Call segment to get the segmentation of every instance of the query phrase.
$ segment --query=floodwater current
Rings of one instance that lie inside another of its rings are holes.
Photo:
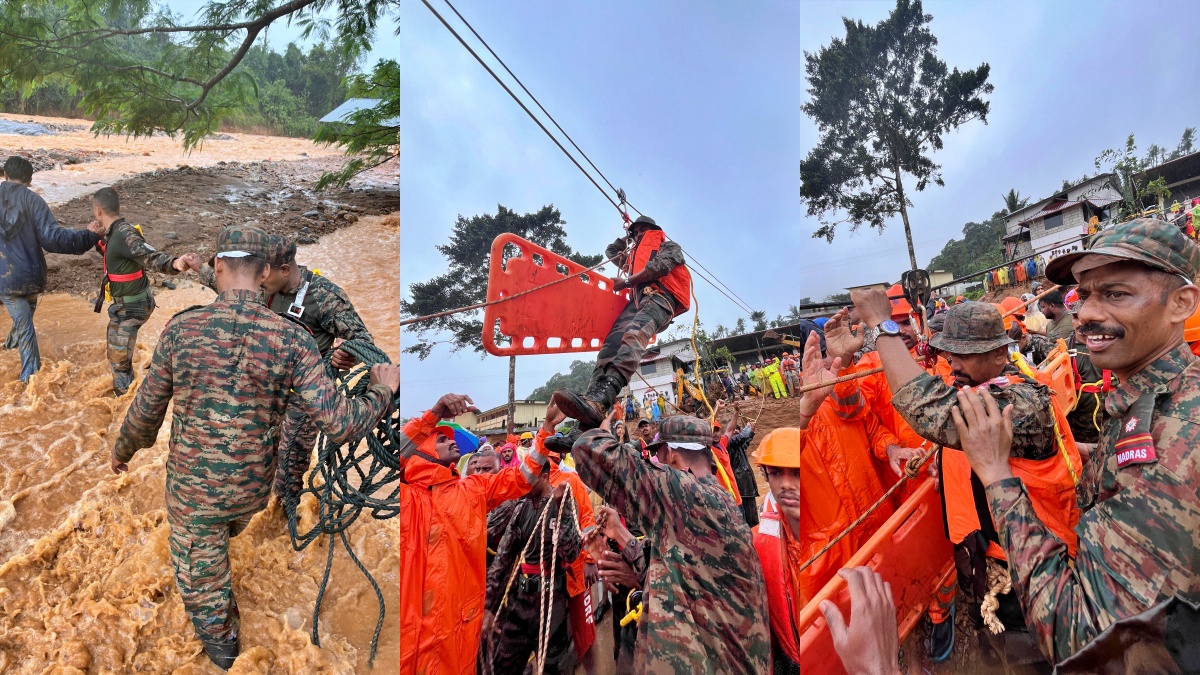
[[[169,561],[163,491],[169,416],[155,445],[137,454],[125,475],[112,474],[108,454],[134,392],[115,399],[103,346],[107,314],[95,314],[87,300],[63,294],[44,295],[34,316],[44,367],[27,386],[18,382],[19,358],[15,351],[0,352],[0,674],[159,673],[194,675],[220,672],[205,657],[183,609]],[[242,654],[230,673],[394,673],[398,668],[398,521],[361,518],[349,531],[349,542],[384,591],[387,613],[373,670],[368,667],[368,654],[378,609],[370,586],[339,545],[318,624],[321,648],[310,642],[312,613],[327,554],[326,538],[297,553],[291,547],[283,514],[273,507],[256,515],[248,529],[230,542],[234,589],[242,619]],[[394,216],[369,217],[299,249],[298,261],[319,270],[346,290],[380,347],[396,360],[399,355],[398,219]],[[157,310],[140,334],[134,360],[139,380],[165,322],[182,308],[211,301],[213,292],[185,280],[176,290],[156,290]],[[301,504],[304,529],[316,518],[315,502]],[[8,314],[0,311],[0,335],[9,330]]]

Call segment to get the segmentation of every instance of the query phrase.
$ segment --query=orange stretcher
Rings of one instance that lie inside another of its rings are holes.
[[[870,566],[890,584],[897,612],[897,621],[901,643],[908,636],[928,607],[936,591],[954,573],[953,548],[945,534],[940,497],[930,477],[926,476],[903,504],[847,563],[846,567]],[[798,625],[800,638],[800,665],[802,673],[846,674],[834,648],[828,626],[818,607],[823,600],[835,602],[847,621],[851,620],[849,592],[845,580],[835,575],[811,601],[801,608]]]
[[[561,280],[553,285],[485,308],[482,339],[485,350],[494,356],[510,356],[598,351],[616,319],[629,303],[630,290],[613,291],[613,280],[513,234],[505,233],[495,239],[491,248],[487,300],[491,302]]]

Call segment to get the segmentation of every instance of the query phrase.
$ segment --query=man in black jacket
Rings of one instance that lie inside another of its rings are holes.
[[[40,357],[33,322],[38,297],[45,289],[47,272],[44,252],[79,255],[88,252],[100,239],[96,232],[61,227],[42,198],[28,188],[33,172],[32,165],[22,157],[12,156],[4,164],[5,181],[0,182],[0,262],[0,298],[12,320],[12,328],[4,345],[6,349],[18,348],[21,356],[20,382],[27,382],[40,368]]]

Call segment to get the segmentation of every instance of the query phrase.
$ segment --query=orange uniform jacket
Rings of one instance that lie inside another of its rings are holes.
[[[892,393],[885,374],[881,372],[873,375],[839,384],[835,390],[837,395],[845,395],[857,385],[868,407],[872,409],[884,426],[896,436],[901,447],[916,448],[925,446],[929,443],[912,429],[891,403]],[[839,375],[844,375],[873,369],[883,365],[878,352],[869,352],[862,357],[857,364],[843,370]],[[930,374],[941,377],[948,382],[952,381],[953,377],[950,367],[946,360],[939,357],[933,369],[927,369]],[[883,455],[875,454],[879,460],[887,462],[886,447]]]
[[[545,457],[530,452],[522,466],[502,470],[497,474],[478,474],[462,478],[453,470],[417,456],[401,459],[400,509],[401,529],[400,589],[401,675],[474,675],[482,625],[486,579],[486,513],[504,501],[525,496]],[[437,419],[428,411],[422,417],[411,420],[402,431],[410,442],[432,455]]]
[[[798,624],[801,605],[800,598],[799,575],[791,571],[802,563],[799,543],[788,532],[779,513],[770,507],[769,499],[761,515],[760,524],[752,528],[754,545],[762,563],[767,590],[770,623],[774,640],[794,663],[799,663],[799,645]]]
[[[802,561],[806,561],[863,514],[885,492],[873,454],[898,441],[863,404],[852,419],[840,419],[833,401],[826,399],[802,435],[800,478],[804,487],[801,493],[800,552]],[[804,605],[819,590],[892,514],[893,506],[885,501],[866,521],[838,543],[800,575],[800,606]]]

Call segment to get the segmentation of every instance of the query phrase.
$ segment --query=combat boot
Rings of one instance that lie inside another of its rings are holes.
[[[581,432],[597,428],[601,425],[611,408],[616,395],[624,385],[618,379],[608,375],[602,375],[593,381],[586,394],[581,395],[569,390],[556,390],[550,401],[562,412],[578,421],[578,427]]]
[[[548,450],[563,456],[570,453],[576,440],[580,437],[580,433],[578,429],[574,429],[570,433],[559,436],[553,436],[546,438],[543,442],[544,447]]]
[[[226,642],[205,640],[201,640],[206,654],[213,663],[219,668],[223,670],[227,670],[233,666],[240,651],[240,642],[236,639],[232,642]]]

